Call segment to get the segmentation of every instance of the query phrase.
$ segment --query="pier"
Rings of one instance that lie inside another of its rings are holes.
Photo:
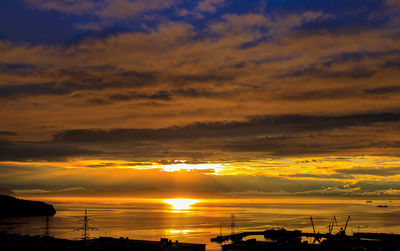
[[[306,237],[311,237],[317,239],[326,238],[330,236],[330,234],[309,233],[305,233],[299,230],[287,230],[283,228],[282,229],[276,230],[255,231],[243,232],[235,234],[221,236],[221,235],[211,239],[212,242],[222,243],[228,241],[236,242],[240,241],[249,236],[264,236],[265,239],[275,240],[286,239],[288,240],[297,238]]]

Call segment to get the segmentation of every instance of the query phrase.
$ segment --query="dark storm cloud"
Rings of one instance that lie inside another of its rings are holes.
[[[92,155],[99,154],[100,152],[92,150],[88,150],[80,148],[77,146],[70,146],[63,144],[63,145],[52,143],[25,143],[4,141],[0,141],[0,161],[29,161],[33,160],[40,161],[63,161],[69,157],[74,157]]]
[[[342,136],[329,135],[331,131],[339,131],[354,126],[369,126],[375,123],[394,123],[400,121],[400,115],[396,113],[379,113],[375,114],[364,114],[341,116],[308,116],[302,115],[268,116],[253,118],[246,122],[212,123],[198,123],[182,127],[172,127],[160,129],[124,129],[102,130],[70,130],[54,135],[54,142],[61,143],[80,143],[89,147],[103,147],[104,151],[109,153],[117,150],[121,153],[115,154],[135,159],[140,158],[174,159],[187,158],[196,159],[211,158],[217,153],[220,159],[240,159],[241,154],[247,154],[247,158],[258,154],[265,154],[273,156],[304,156],[312,154],[322,155],[339,153],[364,151],[371,148],[380,149],[392,149],[400,147],[395,141],[380,140],[375,138],[360,138],[355,142],[348,135]],[[348,131],[353,135],[357,135],[356,131]],[[111,147],[118,143],[118,148]],[[229,155],[234,154],[235,158]]]
[[[261,116],[250,119],[248,122],[232,122],[198,123],[182,127],[174,127],[159,129],[131,129],[95,130],[69,130],[58,134],[54,136],[55,142],[110,142],[135,140],[148,141],[154,140],[158,141],[169,140],[187,140],[211,137],[212,138],[232,137],[255,136],[274,134],[289,134],[337,129],[341,129],[352,126],[363,125],[367,125],[378,122],[396,122],[400,121],[400,114],[396,113],[372,113],[368,114],[361,114],[337,116],[318,116],[296,115]]]
[[[380,168],[362,167],[352,167],[354,168],[346,169],[335,169],[334,171],[337,173],[343,174],[358,175],[364,175],[383,176],[390,176],[399,175],[400,173],[400,167],[392,167],[384,168],[378,167]]]
[[[155,129],[114,129],[108,130],[92,129],[68,130],[54,135],[53,142],[42,142],[43,146],[66,146],[66,153],[58,152],[56,148],[48,152],[48,159],[53,159],[56,154],[67,156],[74,155],[120,158],[130,161],[153,161],[157,159],[160,164],[166,163],[171,164],[170,160],[183,159],[211,160],[216,158],[220,160],[245,160],[267,156],[293,156],[326,155],[363,152],[369,149],[381,149],[385,151],[395,151],[400,145],[396,140],[383,139],[380,129],[371,129],[377,136],[361,136],[350,127],[374,128],[373,124],[396,127],[400,119],[400,115],[396,113],[372,113],[341,116],[309,116],[301,115],[265,116],[253,118],[246,122],[231,122],[197,123],[186,126]],[[22,151],[14,151],[12,155],[8,155],[8,159],[26,159],[34,155],[27,146]],[[353,173],[338,172],[336,179],[348,177]],[[39,156],[46,160],[46,153]],[[345,131],[342,135],[336,133]],[[79,149],[75,149],[76,145],[79,145]],[[353,138],[359,138],[355,142]]]

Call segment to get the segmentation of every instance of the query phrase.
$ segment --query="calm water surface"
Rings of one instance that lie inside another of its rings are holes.
[[[182,242],[207,243],[207,250],[220,250],[219,245],[209,242],[210,238],[219,235],[221,230],[224,235],[230,233],[231,215],[235,214],[235,231],[262,230],[279,227],[284,227],[288,229],[297,229],[312,232],[308,217],[312,216],[315,222],[317,231],[325,233],[332,215],[336,215],[339,225],[344,225],[348,214],[352,217],[348,229],[348,233],[355,231],[400,233],[400,200],[375,200],[371,203],[367,203],[366,200],[334,199],[276,199],[200,200],[188,209],[177,210],[160,199],[99,199],[44,198],[40,200],[53,204],[58,212],[51,220],[51,232],[53,236],[61,238],[76,239],[80,238],[81,231],[74,230],[81,226],[84,209],[88,209],[88,215],[91,220],[89,225],[97,229],[90,232],[91,237],[107,236],[112,237],[127,237],[134,239],[159,240],[161,236]],[[45,218],[41,217],[30,217],[28,218],[13,218],[5,220],[0,220],[0,231],[24,234],[43,234]],[[377,206],[387,204],[387,208]]]

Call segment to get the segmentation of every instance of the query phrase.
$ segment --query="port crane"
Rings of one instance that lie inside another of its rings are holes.
[[[347,218],[345,226],[343,230],[344,232],[345,233],[348,226],[348,224],[351,219],[351,218],[349,215],[348,218]]]
[[[337,227],[337,221],[335,215],[333,215],[328,226],[328,233],[331,234],[332,234],[334,226],[336,225]]]
[[[316,234],[315,227],[315,226],[312,216],[310,216],[310,222],[312,226],[313,229],[314,237],[313,243],[318,242],[320,243],[321,242],[320,240],[320,236],[319,232],[317,233]]]
[[[348,226],[349,221],[350,223],[351,218],[349,215],[346,221],[345,226],[341,228],[340,232],[338,233],[340,237],[341,236],[343,239],[346,235],[346,231]]]

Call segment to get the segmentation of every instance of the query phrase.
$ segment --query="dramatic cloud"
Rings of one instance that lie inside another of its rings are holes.
[[[0,29],[0,161],[4,171],[0,184],[7,183],[5,191],[57,193],[95,193],[104,187],[120,191],[161,191],[170,184],[160,176],[177,178],[176,191],[194,185],[192,192],[205,193],[210,186],[210,193],[229,194],[313,194],[374,196],[396,194],[399,179],[400,117],[400,6],[397,0],[314,1],[302,3],[298,1],[150,0],[92,0],[88,1],[66,0],[55,1],[43,0],[6,1],[0,2],[0,9],[10,10],[2,13],[7,21]],[[116,170],[120,173],[105,184],[97,180]],[[55,177],[65,177],[65,183],[58,186],[50,181]],[[147,181],[136,186],[126,186],[139,178]],[[82,185],[88,180],[92,181],[88,187]],[[152,183],[161,184],[156,187],[148,187]]]

